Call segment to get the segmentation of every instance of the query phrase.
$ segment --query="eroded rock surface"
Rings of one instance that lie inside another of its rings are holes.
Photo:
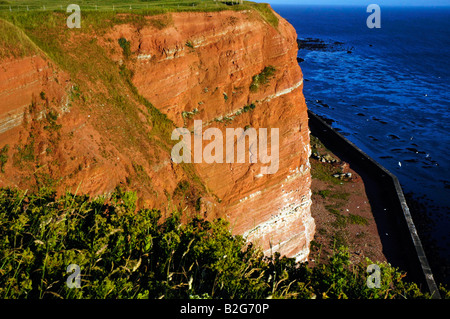
[[[151,24],[139,28],[128,23],[114,26],[96,40],[109,52],[111,60],[119,65],[125,63],[133,72],[132,80],[139,93],[170,119],[178,127],[193,128],[193,120],[202,120],[204,128],[217,127],[225,134],[227,128],[279,129],[279,169],[273,174],[261,174],[261,167],[268,165],[260,162],[250,164],[248,158],[245,163],[206,163],[192,164],[205,193],[194,204],[210,218],[224,217],[229,220],[233,233],[243,235],[263,248],[267,253],[276,252],[305,261],[309,253],[309,244],[314,235],[315,224],[310,212],[311,203],[310,148],[307,109],[302,92],[303,78],[297,59],[297,35],[293,27],[280,16],[278,27],[271,26],[254,11],[225,11],[210,13],[181,12],[162,17],[167,25],[161,29]],[[104,135],[96,133],[98,129],[93,123],[102,119],[96,118],[94,109],[92,118],[87,118],[87,110],[78,109],[74,102],[70,114],[62,116],[62,142],[58,144],[61,152],[68,151],[58,160],[65,165],[55,167],[51,174],[61,176],[60,189],[85,181],[80,191],[97,194],[112,191],[115,185],[126,182],[131,174],[145,174],[149,179],[141,178],[138,184],[146,205],[165,210],[169,209],[167,202],[181,181],[190,176],[172,162],[169,151],[157,148],[155,144],[142,142],[144,149],[121,147],[108,141]],[[5,97],[0,102],[0,138],[6,138],[22,120],[21,115],[33,96],[44,90],[62,106],[65,100],[64,89],[68,95],[65,76],[55,82],[49,64],[34,57],[13,61],[0,61],[0,94]],[[130,42],[131,58],[125,62],[118,42],[122,37]],[[21,184],[12,176],[13,165],[8,163],[9,172],[0,177],[1,185]],[[265,79],[255,85],[255,78],[270,67],[274,71]],[[141,160],[149,154],[158,159],[149,164]],[[100,145],[113,155],[103,159]],[[65,139],[63,134],[75,133],[78,138]],[[48,70],[45,78],[39,75],[40,69]],[[80,144],[81,136],[92,136]],[[9,142],[19,141],[9,136]]]

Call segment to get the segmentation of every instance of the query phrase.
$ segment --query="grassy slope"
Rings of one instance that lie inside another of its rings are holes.
[[[146,130],[138,116],[139,109],[135,106],[142,101],[136,91],[131,87],[128,74],[109,58],[103,47],[98,44],[92,36],[93,31],[99,32],[104,31],[106,18],[104,14],[85,14],[85,22],[94,21],[89,28],[82,30],[70,30],[64,26],[65,21],[63,13],[31,11],[3,15],[4,20],[0,21],[1,47],[6,49],[1,51],[4,56],[11,55],[15,56],[30,53],[32,48],[56,63],[60,68],[69,73],[76,86],[77,98],[74,102],[84,110],[94,112],[105,120],[97,123],[97,128],[118,145],[126,143],[127,147],[140,147],[140,141],[145,140]],[[149,122],[157,122],[156,128],[168,128],[172,124],[149,103],[145,103],[148,109]],[[127,23],[129,19],[123,19],[116,22]],[[165,135],[170,133],[163,134],[155,128],[156,134]],[[5,21],[6,19],[10,20],[17,28]],[[21,44],[17,45],[16,39],[21,39]]]
[[[23,31],[19,29],[9,22],[4,20],[0,20],[0,59],[12,56],[15,57],[21,57],[35,53],[38,49],[36,45],[31,41]]]

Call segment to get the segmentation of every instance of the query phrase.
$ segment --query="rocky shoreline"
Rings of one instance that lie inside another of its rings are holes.
[[[336,52],[346,52],[350,54],[354,51],[354,47],[346,47],[344,42],[329,40],[325,41],[321,39],[308,37],[309,38],[305,38],[297,39],[297,43],[300,55],[304,51],[313,51]],[[305,61],[305,59],[301,57],[297,57],[297,61],[300,63]]]

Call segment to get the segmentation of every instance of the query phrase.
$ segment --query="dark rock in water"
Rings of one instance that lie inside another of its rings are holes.
[[[313,38],[307,38],[305,39],[298,39],[297,41],[298,47],[299,49],[316,50],[323,50],[326,48],[326,44],[322,40]]]
[[[425,158],[425,162],[426,161],[432,164],[432,165],[439,166],[438,162],[428,157],[429,158]]]
[[[304,59],[297,57],[297,62],[300,63],[306,61]]]
[[[408,150],[417,154],[426,154],[426,152],[417,150],[416,148],[405,148]]]
[[[319,117],[326,123],[331,126],[335,121],[326,117],[322,116],[323,115],[318,115],[318,117]]]
[[[409,147],[411,148],[405,148],[408,150],[417,154],[426,154],[426,152],[417,150],[418,149],[414,148]],[[417,146],[416,144],[415,146]]]
[[[324,119],[324,120],[328,125],[332,125],[335,121],[331,119],[327,118]]]
[[[378,158],[383,159],[390,159],[394,157],[392,156],[381,156]]]
[[[370,135],[368,137],[375,141],[378,141],[378,139]]]
[[[316,38],[306,38],[302,39],[297,39],[297,42],[299,50],[320,51],[326,51],[331,52],[344,51],[349,50],[342,47],[344,43],[342,42],[336,41],[326,42],[323,40]]]
[[[348,50],[347,53],[352,53],[352,51],[350,50]]]
[[[373,120],[378,122],[382,124],[387,124],[387,122],[382,120],[375,117],[372,117]]]
[[[355,115],[360,116],[364,116],[366,115],[362,113],[358,113]]]
[[[389,134],[388,137],[390,137],[392,139],[396,139],[396,140],[401,138],[393,134]]]
[[[406,161],[404,162],[415,163],[419,161],[415,159],[407,159],[403,161]]]
[[[321,100],[316,100],[316,103],[321,106],[328,108],[330,108],[328,104],[325,103]]]

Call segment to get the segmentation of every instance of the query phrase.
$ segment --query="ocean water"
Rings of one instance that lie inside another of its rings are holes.
[[[309,108],[319,115],[331,120],[334,127],[399,178],[405,193],[411,193],[413,197],[426,205],[419,216],[414,216],[416,223],[427,224],[419,233],[427,242],[427,247],[445,259],[450,260],[450,56],[450,8],[429,8],[413,7],[407,8],[381,7],[381,29],[369,29],[366,24],[367,16],[366,7],[341,7],[276,5],[271,6],[295,27],[299,38],[318,38],[328,43],[343,42],[334,49],[323,51],[299,50],[298,56],[304,59],[300,64],[304,77],[304,94]]]

